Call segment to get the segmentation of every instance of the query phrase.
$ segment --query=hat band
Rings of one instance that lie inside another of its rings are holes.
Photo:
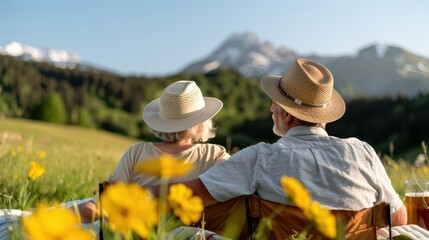
[[[278,89],[282,95],[288,98],[293,101],[297,104],[310,107],[319,107],[323,108],[328,106],[329,104],[330,103],[326,103],[321,105],[316,105],[305,103],[302,101],[298,99],[293,97],[288,93],[283,88],[281,84],[282,78],[280,78],[277,85]]]
[[[203,107],[195,111],[192,111],[187,113],[173,114],[169,114],[166,112],[161,110],[159,113],[160,116],[165,119],[178,119],[187,118],[193,116],[195,116],[201,114],[205,111],[206,107],[204,105]]]

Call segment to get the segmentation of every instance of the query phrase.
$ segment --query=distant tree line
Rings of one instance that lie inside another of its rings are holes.
[[[219,98],[224,102],[224,108],[214,119],[218,126],[217,137],[212,141],[231,147],[235,146],[242,148],[261,141],[274,142],[277,138],[272,132],[272,121],[269,109],[271,101],[262,91],[257,79],[247,78],[231,70],[223,69],[203,74],[180,74],[164,77],[122,76],[94,69],[61,69],[45,63],[29,62],[21,61],[9,56],[0,56],[0,116],[26,118],[61,124],[69,124],[102,129],[145,140],[154,140],[141,118],[143,107],[150,101],[160,96],[164,87],[177,80],[193,80],[198,84],[205,95]],[[390,143],[394,144],[396,154],[404,153],[419,146],[422,141],[429,140],[429,95],[425,94],[412,99],[400,97],[373,99],[358,99],[348,102],[345,116],[336,122],[327,125],[327,129],[330,134],[342,137],[357,137],[368,142],[381,151],[388,152]]]
[[[215,120],[218,125],[218,136],[225,136],[229,134],[231,128],[247,120],[254,120],[268,115],[270,102],[261,89],[258,81],[244,77],[233,71],[223,70],[201,74],[179,74],[167,77],[159,77],[155,78],[131,76],[120,76],[115,74],[94,69],[63,69],[44,63],[21,61],[9,56],[0,56],[0,112],[1,116],[27,118],[56,123],[77,125],[104,129],[134,137],[147,138],[151,136],[141,120],[141,114],[144,106],[150,101],[160,96],[164,88],[169,84],[178,80],[193,80],[198,84],[205,95],[220,98],[224,103],[223,110],[216,116]]]

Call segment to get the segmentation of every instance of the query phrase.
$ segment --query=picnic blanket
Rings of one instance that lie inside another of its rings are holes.
[[[429,231],[417,225],[411,224],[407,225],[399,226],[392,227],[392,237],[398,236],[400,235],[404,235],[416,240],[420,240],[429,239]],[[377,233],[378,239],[386,239],[388,236],[388,228],[381,228],[383,229],[379,229]]]
[[[22,216],[26,216],[32,213],[28,211],[23,211],[15,209],[0,209],[0,240],[9,240],[9,228],[14,227],[15,229],[18,225]]]

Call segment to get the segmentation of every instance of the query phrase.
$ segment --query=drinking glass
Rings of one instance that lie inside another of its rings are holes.
[[[407,210],[408,220],[407,224],[416,224],[426,229],[429,229],[429,180],[406,180],[404,188],[405,196],[405,205]]]

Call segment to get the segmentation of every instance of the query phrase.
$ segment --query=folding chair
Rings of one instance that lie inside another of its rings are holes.
[[[302,210],[294,206],[285,205],[261,199],[257,195],[253,194],[246,197],[246,202],[248,225],[250,239],[254,239],[254,235],[262,219],[269,216],[275,211],[279,212],[273,217],[273,221],[274,226],[271,230],[266,227],[262,226],[263,234],[268,239],[288,239],[300,232],[308,225],[309,221],[304,215]],[[389,239],[391,239],[391,224],[390,205],[383,202],[378,202],[372,207],[357,211],[335,210],[331,211],[337,220],[337,227],[340,231],[340,234],[344,234],[344,239],[348,240],[377,239],[377,232],[378,228],[389,226]],[[313,239],[328,239],[315,228],[311,228],[306,236],[313,236]]]

